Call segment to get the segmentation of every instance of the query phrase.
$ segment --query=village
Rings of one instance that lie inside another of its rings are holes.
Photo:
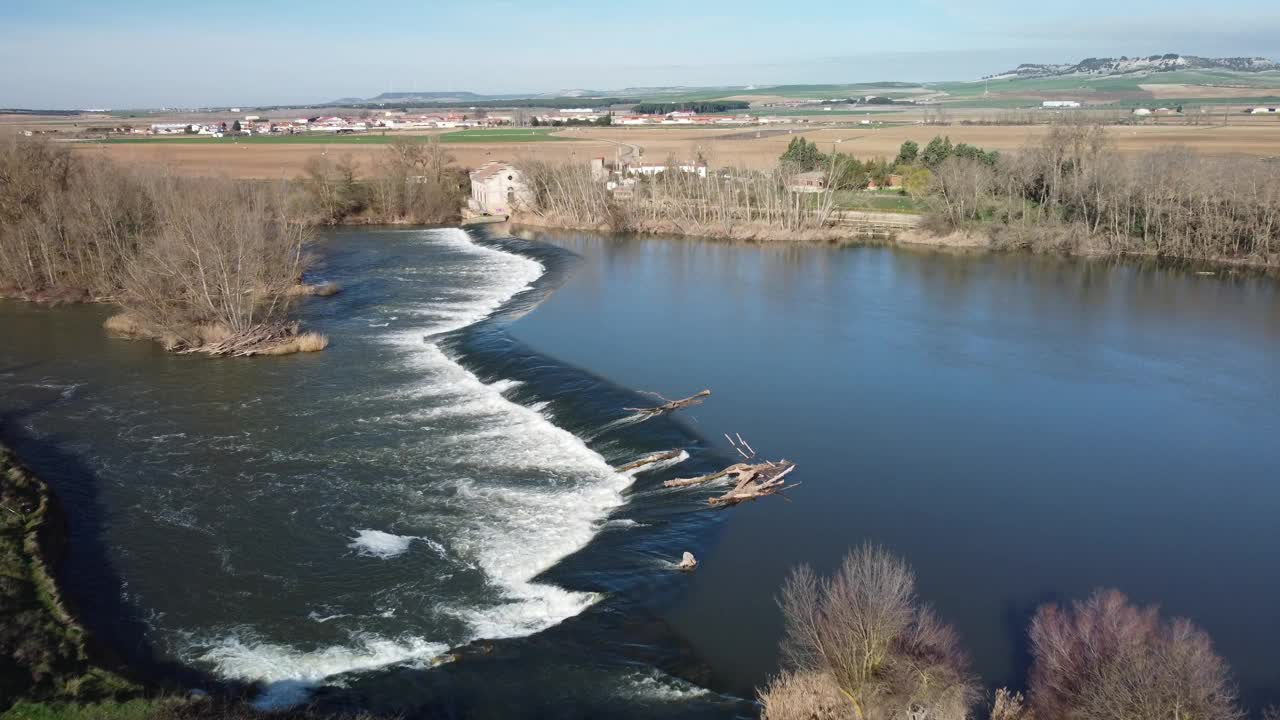
[[[232,135],[285,135],[311,133],[349,134],[386,131],[417,131],[484,128],[592,126],[740,126],[808,122],[798,118],[747,115],[702,114],[692,111],[678,110],[658,115],[629,113],[623,114],[592,108],[570,108],[556,111],[533,113],[520,110],[496,112],[477,109],[461,112],[456,111],[440,114],[413,113],[388,109],[375,115],[366,112],[355,116],[322,116],[282,119],[249,114],[231,121],[219,120],[187,123],[177,122],[154,123],[147,126],[117,126],[96,129],[105,132],[136,135],[195,135],[217,137]]]

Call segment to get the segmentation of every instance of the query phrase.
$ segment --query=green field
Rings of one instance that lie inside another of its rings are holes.
[[[113,138],[100,141],[109,144],[154,143],[197,144],[385,144],[401,139],[424,141],[429,137],[437,137],[441,143],[466,143],[571,141],[572,138],[558,137],[551,134],[561,129],[485,129],[463,130],[431,136],[390,133],[368,133],[335,135],[330,133],[313,133],[290,135],[262,135],[218,138],[207,136],[189,135]]]
[[[1094,93],[1130,93],[1139,96],[1148,94],[1139,86],[1155,84],[1180,84],[1202,86],[1273,88],[1280,87],[1280,72],[1274,71],[1252,73],[1221,71],[1188,70],[1184,71],[1135,74],[1119,76],[1083,76],[1032,78],[1016,78],[978,82],[952,82],[927,84],[928,89],[944,92],[956,99],[983,99],[988,90],[994,95],[1022,94],[1034,96],[1043,93],[1079,93],[1081,101],[1088,101],[1088,95]],[[1249,98],[1233,98],[1232,101],[1247,101]]]
[[[837,191],[834,195],[834,202],[837,209],[916,214],[924,213],[928,209],[923,202],[915,199],[896,190],[889,190],[867,191]]]

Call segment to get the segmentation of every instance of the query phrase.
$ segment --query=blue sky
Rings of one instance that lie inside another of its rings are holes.
[[[0,107],[110,108],[316,102],[346,96],[368,97],[387,90],[470,90],[487,93],[619,88],[633,86],[860,82],[885,79],[913,81],[971,79],[1025,62],[1061,62],[1089,56],[1165,53],[1280,56],[1280,2],[1234,0],[1211,5],[1183,0],[959,3],[939,0],[765,2],[753,0],[541,0],[537,2],[484,1],[225,0],[203,3],[186,0],[0,0]]]

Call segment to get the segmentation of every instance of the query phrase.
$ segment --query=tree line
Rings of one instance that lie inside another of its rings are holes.
[[[71,151],[69,146],[15,138],[0,144],[0,295],[48,302],[93,301],[113,303],[123,311],[106,322],[112,334],[157,340],[173,351],[236,355],[318,350],[328,343],[322,335],[301,332],[292,312],[300,296],[332,292],[335,288],[305,285],[302,278],[312,259],[306,250],[315,225],[348,221],[435,223],[457,218],[467,179],[436,143],[393,142],[361,178],[355,163],[319,157],[308,164],[306,178],[296,183],[182,178],[163,171],[124,166]]]
[[[1055,125],[1044,139],[1018,152],[993,156],[958,152],[959,146],[932,166],[928,194],[933,208],[932,219],[939,229],[977,228],[988,232],[996,246],[1098,254],[1132,254],[1273,264],[1280,262],[1280,165],[1258,159],[1212,158],[1182,147],[1171,147],[1135,154],[1119,154],[1107,132],[1097,125]]]
[[[722,100],[720,101],[684,102],[674,103],[641,103],[633,106],[632,111],[637,114],[654,115],[664,115],[674,112],[723,113],[738,110],[745,110],[750,107],[750,103],[746,101],[736,101]]]
[[[385,151],[376,155],[365,170],[351,155],[334,161],[326,155],[312,156],[304,166],[304,176],[298,183],[300,209],[310,221],[321,224],[358,223],[379,223],[439,224],[456,220],[469,188],[469,177],[434,136],[423,140],[403,136],[388,144]]]
[[[580,126],[600,126],[607,127],[613,124],[612,112],[595,119],[576,118],[558,119],[553,119],[549,121],[544,121],[536,116],[531,119],[530,124],[533,127],[548,126],[556,127],[567,126],[573,127]]]
[[[614,231],[667,232],[688,235],[766,239],[790,239],[810,233],[827,232],[835,207],[830,189],[812,194],[793,193],[789,188],[795,173],[781,167],[766,171],[727,169],[702,177],[698,173],[681,171],[675,157],[666,159],[666,171],[650,177],[636,177],[632,183],[610,190],[586,165],[532,160],[520,163],[520,169],[532,196],[519,215],[529,221],[536,215],[549,224],[573,227],[603,227]]]
[[[781,647],[785,668],[759,692],[765,720],[964,720],[972,717],[983,696],[954,630],[917,599],[913,570],[902,560],[879,546],[865,545],[850,552],[832,578],[820,578],[805,565],[792,572],[778,600],[785,619]],[[988,703],[990,720],[1243,720],[1244,716],[1226,662],[1215,653],[1209,636],[1186,619],[1167,619],[1154,607],[1138,607],[1116,590],[1101,590],[1065,606],[1049,603],[1038,608],[1028,629],[1031,663],[1027,695],[1001,688]],[[1264,715],[1269,720],[1280,718],[1273,708]]]

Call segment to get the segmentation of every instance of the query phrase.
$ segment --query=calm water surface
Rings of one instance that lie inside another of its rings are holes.
[[[1273,281],[1027,256],[955,256],[877,248],[785,248],[564,234],[469,238],[455,230],[343,230],[327,236],[316,276],[346,287],[336,298],[308,300],[302,315],[334,343],[316,356],[233,361],[167,355],[148,345],[103,338],[104,308],[43,309],[0,303],[0,431],[67,501],[75,543],[62,575],[91,625],[134,663],[196,683],[259,682],[267,705],[314,697],[331,704],[499,717],[602,712],[707,717],[750,715],[751,687],[775,669],[779,623],[773,598],[789,567],[802,561],[829,571],[848,547],[869,540],[887,544],[917,568],[921,595],[956,625],[987,683],[1021,683],[1026,620],[1039,602],[1079,597],[1104,584],[1193,619],[1212,634],[1252,702],[1280,700],[1274,660],[1280,501],[1275,468],[1280,457],[1280,304]],[[791,502],[775,498],[718,513],[702,509],[706,491],[663,491],[659,483],[731,462],[724,432],[739,432],[765,454],[799,462]],[[626,423],[643,389],[674,397],[706,388],[714,397],[678,420]],[[681,462],[620,475],[611,466],[669,447],[687,451]],[[694,575],[674,573],[669,563],[690,549],[703,561]]]

